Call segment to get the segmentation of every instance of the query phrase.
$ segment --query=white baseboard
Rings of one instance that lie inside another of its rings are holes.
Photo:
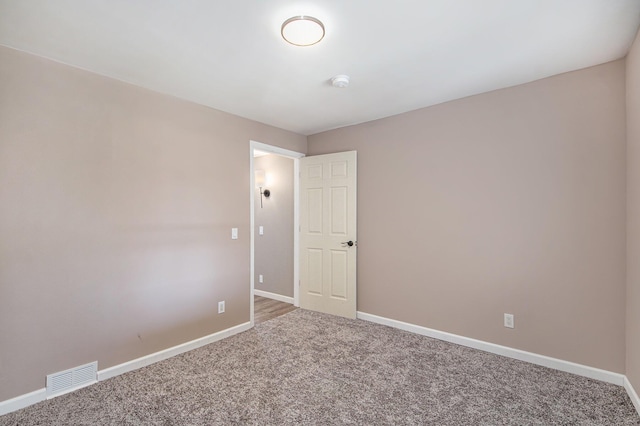
[[[464,346],[469,347],[550,368],[622,386],[626,378],[623,374],[608,371],[538,354],[512,348],[478,340],[432,329],[408,323],[362,312],[357,312],[357,318],[426,336],[453,343]]]
[[[193,340],[167,349],[132,360],[121,364],[98,371],[98,381],[100,381],[126,373],[172,357],[220,340],[250,329],[251,325],[247,322],[198,339]]]
[[[25,408],[36,403],[46,400],[46,387],[38,390],[25,394],[16,397],[5,401],[0,401],[0,416],[20,409]]]
[[[250,329],[252,325],[248,322],[185,343],[139,358],[102,370],[97,372],[97,382],[144,367],[159,361],[167,359],[180,354],[220,340]],[[47,399],[45,388],[39,390],[4,401],[0,401],[0,416],[18,410]]]
[[[260,290],[254,289],[254,295],[276,300],[287,303],[292,304],[294,304],[294,298],[277,294]]]
[[[625,375],[624,382],[624,387],[628,394],[639,415],[640,415],[640,398],[636,392],[632,385],[626,376]]]

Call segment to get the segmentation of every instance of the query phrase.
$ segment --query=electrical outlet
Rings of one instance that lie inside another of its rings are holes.
[[[505,313],[504,316],[504,327],[510,328],[514,328],[514,315],[512,314]]]
[[[259,276],[259,283],[263,283],[263,276],[261,273]]]
[[[218,304],[218,314],[221,314],[225,312],[225,301],[219,301]]]
[[[259,235],[264,235],[264,228],[263,226],[259,226]]]

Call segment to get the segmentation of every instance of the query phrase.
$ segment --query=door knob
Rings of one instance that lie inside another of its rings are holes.
[[[350,240],[351,241],[343,242],[341,243],[343,247],[346,246],[353,247],[351,246],[357,245],[357,242],[352,241]]]

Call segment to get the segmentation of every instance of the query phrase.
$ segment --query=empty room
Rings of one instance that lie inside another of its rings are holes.
[[[272,0],[161,1],[141,0],[0,0],[0,425],[228,425],[340,425],[640,425],[640,0],[398,0]]]

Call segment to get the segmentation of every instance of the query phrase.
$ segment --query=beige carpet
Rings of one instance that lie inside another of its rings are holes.
[[[371,425],[640,425],[640,420],[623,388],[358,320],[348,320],[302,310],[297,310],[254,327],[249,331],[153,365],[1,417],[0,425],[291,425],[295,424],[318,425],[350,424]]]

